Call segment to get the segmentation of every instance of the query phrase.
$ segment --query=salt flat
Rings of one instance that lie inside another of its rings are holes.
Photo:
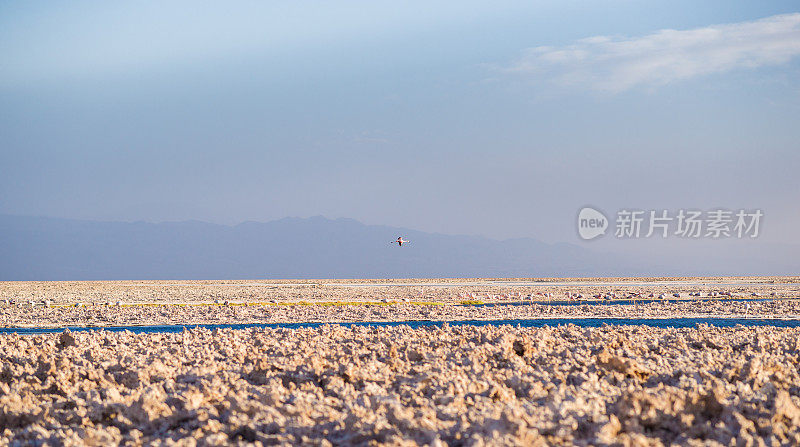
[[[620,298],[633,294],[648,295],[680,293],[686,298],[690,292],[727,292],[744,296],[756,293],[763,295],[775,294],[781,297],[800,297],[800,277],[714,277],[703,278],[519,278],[348,280],[302,280],[182,281],[97,281],[63,282],[0,282],[0,299],[10,299],[20,302],[49,300],[54,304],[96,304],[121,302],[126,304],[149,303],[161,304],[231,302],[245,303],[274,301],[279,302],[328,302],[332,301],[365,302],[381,300],[455,303],[468,299],[479,299],[483,301],[502,301],[530,295],[540,299],[562,299],[568,294],[589,296],[613,293]]]
[[[800,319],[800,300],[783,299],[766,301],[735,301],[731,302],[690,300],[673,303],[654,302],[645,304],[603,305],[547,305],[537,304],[480,306],[444,304],[385,303],[363,304],[268,304],[246,305],[136,305],[114,306],[92,305],[79,307],[69,306],[12,306],[0,307],[0,327],[64,327],[87,326],[93,327],[114,326],[218,324],[301,323],[435,321],[555,319],[593,318],[604,319],[685,318],[733,318],[768,319],[781,318]]]
[[[0,444],[115,445],[167,444],[182,445],[657,445],[797,445],[800,441],[800,376],[796,367],[800,353],[800,329],[728,328],[660,329],[622,326],[585,329],[572,326],[535,329],[504,327],[449,327],[426,329],[324,326],[317,329],[194,330],[170,334],[145,334],[90,332],[24,336],[14,334],[0,337]]]
[[[52,444],[57,445],[572,445],[794,445],[800,443],[800,329],[765,326],[661,328],[621,325],[586,328],[570,325],[524,328],[510,326],[350,327],[326,324],[318,328],[190,329],[175,333],[138,334],[95,330],[32,335],[0,334],[0,445]],[[380,322],[587,318],[616,319],[711,317],[800,319],[800,284],[796,278],[629,278],[588,280],[481,279],[306,282],[289,281],[117,282],[8,282],[0,284],[0,323],[3,327],[126,326],[158,324],[183,324]],[[579,294],[585,299],[598,294],[607,304],[585,304],[574,298]],[[669,294],[675,301],[642,299],[650,295]]]

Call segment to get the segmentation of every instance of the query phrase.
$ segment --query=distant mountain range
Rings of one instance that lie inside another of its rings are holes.
[[[447,235],[379,225],[365,225],[352,219],[286,218],[265,223],[249,222],[231,226],[192,221],[155,223],[101,222],[52,218],[0,215],[0,280],[98,280],[153,279],[401,278],[424,277],[561,277],[626,276],[784,275],[800,275],[800,246],[741,240],[727,241],[627,241],[635,244],[623,244],[610,238],[605,245],[590,243],[589,248],[567,243],[548,244],[529,238],[498,240],[479,236]],[[402,247],[388,243],[401,235],[412,242]],[[601,251],[612,245],[630,249],[626,253]]]
[[[443,235],[387,226],[365,225],[352,219],[302,218],[287,218],[265,223],[248,222],[233,226],[219,225],[196,221],[153,223],[100,222],[52,218],[0,215],[0,280],[75,280],[319,278],[460,277],[628,276],[670,272],[665,268],[644,264],[627,256],[601,253],[568,243],[548,244],[529,238],[498,240],[476,236]],[[400,235],[412,242],[402,247],[388,243]]]

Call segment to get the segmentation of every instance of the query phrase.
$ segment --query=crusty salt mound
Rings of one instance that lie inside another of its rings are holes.
[[[800,377],[797,369],[800,330],[759,327],[672,329],[632,327],[518,329],[511,327],[450,327],[425,329],[327,326],[316,329],[191,330],[176,334],[109,333],[100,331],[30,336],[0,335],[0,445],[48,443],[54,445],[179,443],[183,445],[276,444],[332,445],[551,445],[594,444],[651,445],[721,443],[725,445],[800,445]]]

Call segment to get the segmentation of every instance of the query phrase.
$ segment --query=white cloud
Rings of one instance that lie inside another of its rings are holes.
[[[597,36],[579,40],[570,45],[556,47],[542,46],[528,49],[504,71],[552,81],[560,85],[581,87],[610,92],[619,92],[637,86],[660,85],[704,75],[724,72],[740,68],[751,68],[781,64],[800,54],[800,13],[773,16],[754,21],[710,26],[687,30],[664,29],[642,37]]]

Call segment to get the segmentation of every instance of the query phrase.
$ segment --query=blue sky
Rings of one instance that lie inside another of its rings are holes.
[[[377,2],[250,2],[207,4],[188,2],[4,2],[0,12],[0,213],[108,220],[202,220],[225,223],[319,214],[430,231],[575,242],[574,217],[580,207],[589,203],[603,209],[762,208],[768,225],[760,238],[767,242],[800,244],[800,176],[800,9],[795,2],[561,2]]]

